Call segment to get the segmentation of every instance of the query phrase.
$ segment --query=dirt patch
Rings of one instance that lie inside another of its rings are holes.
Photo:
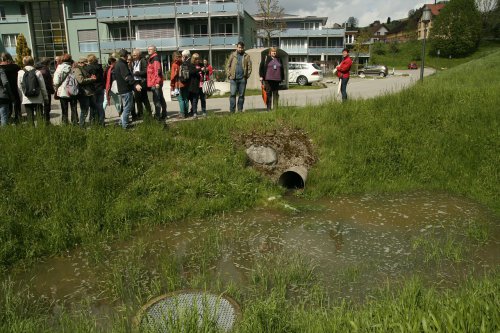
[[[306,132],[300,129],[287,127],[282,127],[273,131],[265,132],[265,133],[253,131],[251,133],[239,134],[237,141],[247,149],[253,145],[267,147],[274,149],[277,154],[277,162],[272,165],[267,165],[254,163],[248,159],[248,164],[276,182],[283,172],[293,166],[304,166],[308,169],[317,161],[313,149],[313,145]]]

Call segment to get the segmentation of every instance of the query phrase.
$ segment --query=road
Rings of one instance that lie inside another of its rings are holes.
[[[348,85],[348,95],[350,99],[366,99],[389,93],[397,92],[418,82],[420,75],[420,70],[397,70],[394,75],[390,75],[385,78],[380,78],[367,76],[366,78],[351,78]],[[331,82],[333,80],[324,79],[328,88],[322,89],[300,90],[290,90],[280,91],[280,102],[282,105],[297,106],[316,105],[332,99],[340,99],[337,93],[338,85]],[[207,100],[207,108],[209,115],[227,113],[229,110],[229,103],[228,98],[212,98]],[[179,112],[179,105],[177,101],[171,101],[169,97],[169,80],[164,85],[164,92],[167,100],[168,122],[178,120],[177,116]],[[265,111],[265,107],[260,96],[247,96],[245,99],[245,110]],[[51,115],[51,124],[60,124],[60,106],[58,101],[53,101]],[[118,120],[118,114],[115,108],[113,106],[106,108],[106,123],[116,123]],[[216,88],[223,92],[229,90],[229,84],[216,82]],[[434,70],[425,68],[424,75],[427,76],[434,73]],[[152,99],[150,95],[150,101],[152,104]]]

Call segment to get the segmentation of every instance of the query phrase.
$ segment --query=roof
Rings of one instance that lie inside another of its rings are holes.
[[[446,4],[442,3],[440,4],[426,4],[425,6],[430,9],[433,16],[438,16],[442,8],[444,8]]]
[[[281,18],[281,20],[286,22],[295,21],[300,21],[298,22],[307,21],[321,21],[323,25],[325,25],[329,17],[309,16],[302,16],[284,13]],[[264,15],[260,13],[258,14],[254,14],[253,16],[256,21],[259,21],[263,19]]]

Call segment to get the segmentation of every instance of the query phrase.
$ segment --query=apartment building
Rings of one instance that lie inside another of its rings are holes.
[[[340,60],[342,56],[342,50],[346,44],[346,33],[344,28],[339,26],[336,28],[326,28],[327,17],[307,16],[299,16],[286,14],[281,18],[283,29],[274,31],[271,40],[271,46],[277,46],[285,51],[289,54],[289,61],[308,62],[330,62]],[[257,32],[257,46],[261,47],[266,46],[265,33],[261,30]],[[263,19],[257,15],[254,19],[258,22]]]
[[[237,42],[242,41],[250,47],[255,44],[255,21],[244,9],[241,0],[118,0],[80,1],[51,0],[53,1],[0,1],[0,19],[1,41],[0,48],[14,54],[17,35],[22,32],[26,37],[35,57],[54,57],[65,52],[72,54],[74,59],[94,52],[104,63],[113,52],[122,48],[130,50],[136,48],[146,51],[148,45],[156,45],[167,69],[170,64],[172,51],[188,49],[199,53],[217,68],[222,67],[229,52],[235,49]]]

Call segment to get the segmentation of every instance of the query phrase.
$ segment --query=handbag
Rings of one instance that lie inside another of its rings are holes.
[[[206,80],[208,81],[204,81],[202,85],[202,90],[204,94],[208,96],[212,95],[215,91],[215,85],[213,80]]]
[[[115,79],[112,83],[111,87],[110,89],[113,94],[118,94],[117,82]]]

